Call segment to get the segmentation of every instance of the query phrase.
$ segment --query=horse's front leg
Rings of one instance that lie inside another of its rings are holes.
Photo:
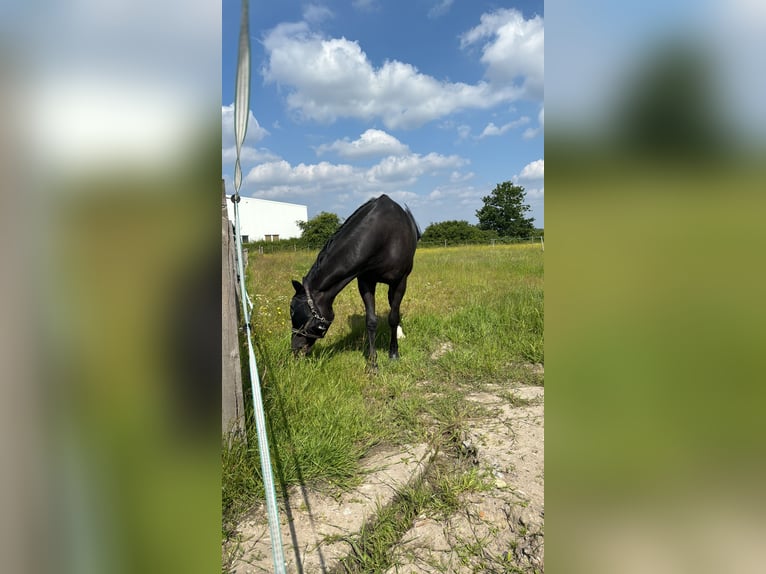
[[[377,318],[375,310],[375,298],[376,282],[372,281],[368,281],[360,277],[357,280],[360,294],[364,303],[366,315],[366,325],[369,349],[368,356],[368,366],[373,371],[377,371],[377,358],[375,342],[377,326]]]
[[[407,282],[406,275],[398,284],[392,284],[389,288],[388,296],[390,307],[390,311],[388,319],[391,334],[390,338],[389,355],[391,359],[399,359],[398,346],[398,328],[400,324],[400,306],[406,290]]]

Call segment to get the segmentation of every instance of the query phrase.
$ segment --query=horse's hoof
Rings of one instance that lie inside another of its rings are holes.
[[[400,358],[398,353],[394,353],[396,354],[389,354],[389,358],[392,360],[399,360],[399,358]]]
[[[378,374],[378,365],[376,364],[368,364],[367,369],[369,373],[374,375]]]

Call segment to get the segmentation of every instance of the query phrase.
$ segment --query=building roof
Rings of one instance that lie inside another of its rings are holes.
[[[240,195],[240,200],[247,202],[253,201],[269,203],[281,205],[297,206],[302,207],[307,207],[306,205],[294,203],[271,200],[259,198],[244,196]]]

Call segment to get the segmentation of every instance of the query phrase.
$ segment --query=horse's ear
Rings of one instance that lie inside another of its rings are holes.
[[[301,293],[304,289],[302,285],[302,284],[295,280],[292,280],[292,284],[296,292],[296,294]]]

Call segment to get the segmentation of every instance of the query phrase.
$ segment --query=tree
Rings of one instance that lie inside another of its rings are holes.
[[[509,180],[496,186],[491,195],[483,197],[484,206],[475,212],[479,222],[478,228],[485,230],[492,230],[502,237],[528,237],[534,233],[533,218],[525,218],[524,214],[530,210],[529,206],[524,203],[525,195],[524,188],[513,184]]]
[[[426,228],[421,239],[423,243],[439,242],[440,243],[445,241],[454,242],[474,242],[483,241],[495,236],[494,232],[482,230],[464,220],[457,221],[452,220],[431,224]]]
[[[340,223],[339,217],[335,213],[322,212],[313,218],[305,222],[301,221],[296,222],[302,232],[301,237],[302,242],[308,247],[313,248],[318,248],[323,246],[326,242],[339,227]]]
[[[660,42],[624,89],[624,94],[616,109],[618,121],[611,122],[616,140],[626,151],[662,158],[670,156],[675,160],[678,156],[692,158],[726,151],[727,131],[716,100],[715,79],[709,56],[695,43],[674,39],[668,42]]]

